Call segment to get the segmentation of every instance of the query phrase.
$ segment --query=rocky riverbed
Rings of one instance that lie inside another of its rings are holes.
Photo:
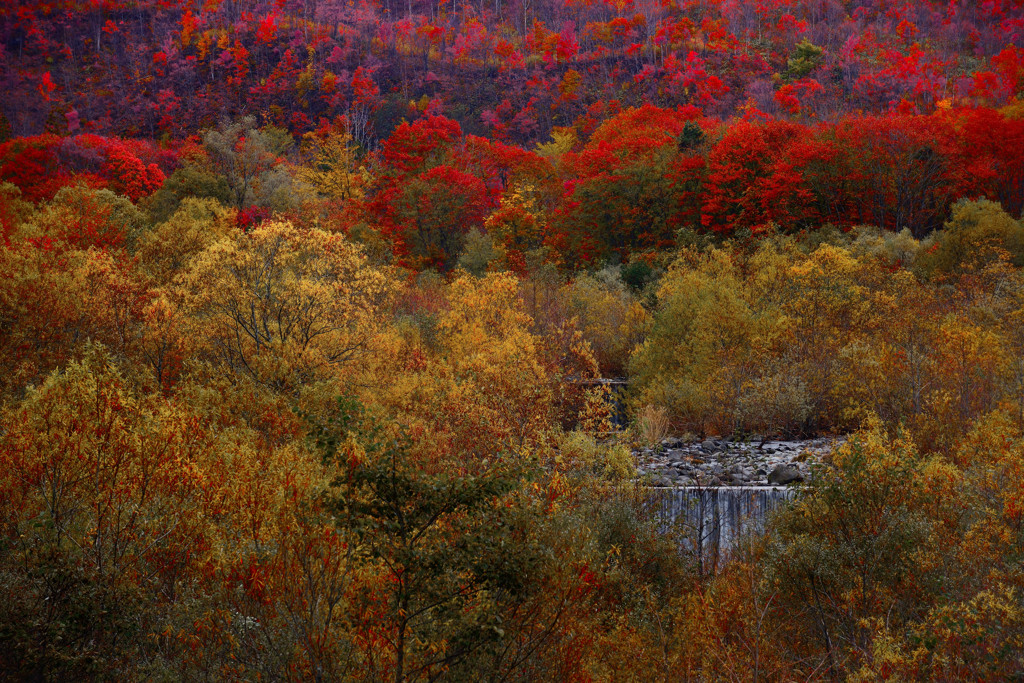
[[[638,480],[646,485],[658,487],[694,487],[784,486],[804,481],[810,477],[813,465],[821,461],[822,457],[840,444],[844,439],[821,439],[794,441],[747,442],[713,438],[693,442],[672,438],[663,440],[660,446],[633,451],[637,466]]]

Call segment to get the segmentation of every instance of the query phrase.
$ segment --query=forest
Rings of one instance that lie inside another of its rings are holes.
[[[0,8],[0,681],[568,681],[1003,681],[1024,679],[1024,0],[495,0],[12,0]],[[637,453],[724,440],[756,446],[772,439],[836,439],[765,525],[713,560],[691,528],[659,518]]]

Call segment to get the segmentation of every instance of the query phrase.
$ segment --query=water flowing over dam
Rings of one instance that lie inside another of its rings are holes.
[[[710,559],[715,564],[726,557],[739,538],[748,533],[762,533],[769,514],[794,498],[795,489],[777,486],[747,486],[743,487],[680,487],[650,488],[651,509],[667,530],[673,527],[685,537],[687,546],[692,550],[700,549],[699,556]]]

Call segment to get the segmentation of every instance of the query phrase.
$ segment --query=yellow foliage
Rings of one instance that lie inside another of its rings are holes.
[[[486,219],[484,225],[487,232],[496,242],[509,249],[514,249],[522,252],[540,248],[543,242],[544,230],[547,220],[545,213],[541,207],[540,191],[534,183],[524,182],[512,184],[501,198],[500,205]]]
[[[536,147],[536,151],[538,155],[556,161],[569,152],[575,147],[578,141],[578,137],[574,128],[556,127],[552,129],[552,140],[547,143],[538,143]]]
[[[635,476],[634,460],[628,448],[621,443],[599,444],[594,437],[582,431],[573,431],[563,435],[559,443],[559,452],[555,462],[565,469],[590,471],[610,480],[624,480]]]
[[[641,409],[633,423],[640,437],[642,444],[648,447],[658,447],[664,439],[671,435],[671,426],[667,411],[664,407],[655,406],[648,404]]]
[[[447,365],[458,383],[452,398],[475,406],[466,412],[466,418],[505,433],[496,443],[518,449],[545,431],[549,422],[552,399],[548,373],[540,363],[537,338],[529,331],[532,320],[522,311],[516,278],[506,274],[489,274],[482,278],[460,276],[449,287],[449,308],[438,320]]]
[[[228,237],[238,230],[234,225],[234,210],[226,208],[215,200],[186,197],[170,219],[156,226],[141,239],[137,252],[141,263],[149,275],[162,285],[167,285],[182,271],[193,257],[217,241]]]
[[[1016,97],[998,111],[1007,119],[1012,120],[1019,120],[1024,119],[1024,100]]]
[[[716,250],[705,256],[685,255],[675,263],[663,280],[658,292],[660,306],[647,337],[630,360],[630,370],[641,388],[637,401],[667,408],[676,426],[688,431],[704,433],[710,429],[732,431],[737,427],[735,410],[743,387],[752,379],[760,355],[774,335],[772,328],[782,322],[776,317],[762,314],[752,306],[750,293],[732,256],[721,250]]]
[[[575,98],[580,85],[583,79],[577,70],[571,69],[567,69],[558,87],[559,91],[563,98],[570,99]]]
[[[371,176],[365,166],[359,165],[352,136],[348,133],[331,132],[322,135],[312,131],[304,136],[303,151],[306,157],[305,162],[297,167],[296,172],[297,177],[315,188],[320,194],[334,199],[345,200],[362,199]]]
[[[641,342],[649,326],[649,316],[646,310],[626,288],[616,274],[612,276],[596,277],[584,274],[565,287],[564,293],[571,313],[576,316],[581,333],[590,345],[605,376],[621,376],[631,354]],[[607,274],[604,270],[599,276]]]
[[[913,624],[907,638],[896,632],[877,617],[868,622],[873,633],[867,662],[848,680],[863,683],[878,681],[920,681],[1007,680],[1018,671],[1019,658],[1024,651],[1024,613],[1015,587],[999,584],[988,590],[981,591],[968,600],[934,608],[921,622]]]
[[[932,276],[982,269],[988,264],[1002,260],[1012,261],[1017,266],[1024,265],[1024,225],[1005,212],[998,203],[983,199],[974,201],[959,201],[952,208],[950,219],[942,229],[921,244],[925,255],[920,258],[920,270]]]
[[[31,247],[0,249],[0,267],[6,275],[0,279],[0,357],[4,362],[0,390],[36,382],[71,358],[87,340],[105,343],[119,353],[130,352],[134,346],[138,312],[145,289],[125,262],[112,253],[93,249],[64,251],[58,263],[51,252]]]
[[[324,378],[360,355],[380,326],[382,316],[395,288],[389,274],[369,266],[358,248],[340,236],[317,230],[301,230],[286,222],[260,224],[250,235],[241,234],[219,241],[195,257],[189,269],[178,278],[175,295],[195,322],[192,333],[207,356],[265,385],[294,390],[306,382]]]
[[[1004,404],[1024,416],[1024,365],[1016,358],[1024,347],[1024,328],[1018,315],[1023,287],[1019,275],[1001,258],[959,275],[960,291],[972,303],[950,314],[948,295],[905,268],[921,260],[916,242],[908,235],[883,237],[861,230],[849,248],[825,243],[807,254],[784,240],[766,241],[750,256],[716,248],[703,255],[685,251],[662,280],[649,334],[630,359],[630,369],[638,388],[637,403],[664,406],[678,427],[694,431],[798,432],[808,429],[849,429],[876,415],[891,425],[907,420],[927,448],[951,445],[971,420]],[[966,222],[977,206],[963,208],[958,215]]]

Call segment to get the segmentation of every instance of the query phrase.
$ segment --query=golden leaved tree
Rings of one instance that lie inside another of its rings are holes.
[[[364,351],[380,325],[394,288],[390,275],[368,265],[359,248],[341,236],[314,229],[304,230],[285,222],[267,222],[248,234],[240,234],[217,242],[195,257],[190,268],[177,279],[176,294],[194,321],[193,335],[202,354],[264,385],[281,390],[297,390],[302,384],[329,377]]]
[[[216,643],[220,635],[201,632],[204,613],[237,593],[262,596],[265,572],[259,560],[296,544],[297,506],[320,484],[318,464],[296,442],[280,445],[239,420],[240,413],[222,400],[204,401],[211,389],[193,390],[174,400],[139,392],[125,379],[103,347],[88,346],[83,359],[50,376],[17,407],[4,413],[0,425],[0,586],[4,592],[0,620],[7,627],[0,670],[16,678],[88,678],[98,670],[114,672],[159,670],[161,658],[180,662],[203,655],[205,637]],[[238,623],[223,624],[227,641],[239,636]],[[195,678],[191,669],[185,668],[180,677]],[[292,568],[290,577],[306,575]]]
[[[539,360],[539,341],[530,331],[531,319],[522,311],[516,278],[503,274],[493,274],[481,279],[465,276],[453,281],[449,294],[450,309],[439,319],[448,371],[455,382],[449,399],[473,408],[466,411],[463,418],[448,421],[451,429],[462,431],[468,429],[463,438],[470,439],[473,432],[490,432],[493,436],[492,447],[518,449],[536,438],[550,427],[552,411],[551,377]]]
[[[732,431],[737,427],[738,404],[744,390],[755,379],[759,361],[772,338],[779,321],[768,312],[758,310],[751,304],[751,293],[735,257],[721,249],[706,255],[686,253],[673,265],[657,292],[660,305],[647,338],[631,358],[629,369],[639,388],[639,403],[666,407],[678,428],[699,432],[719,430]]]
[[[0,251],[0,269],[5,273],[0,282],[0,393],[19,393],[25,385],[41,381],[50,371],[67,362],[87,340],[103,342],[116,352],[130,352],[135,345],[137,321],[148,297],[145,286],[131,269],[130,263],[115,252],[67,249],[61,244],[53,250],[43,249],[24,243]]]
[[[615,270],[605,269],[593,276],[586,274],[581,275],[563,289],[568,302],[568,308],[576,318],[581,331],[593,349],[604,376],[621,376],[632,352],[642,341],[649,322],[649,315],[640,302],[627,288]]]
[[[226,208],[214,199],[189,197],[183,200],[170,218],[156,226],[141,238],[137,252],[141,268],[160,285],[170,284],[179,273],[186,268],[193,257],[217,241],[228,238],[236,231],[234,210]]]
[[[364,166],[358,164],[355,145],[351,135],[346,132],[329,131],[324,133],[310,132],[304,136],[302,149],[307,158],[305,164],[297,167],[296,172],[298,178],[315,188],[319,194],[337,200],[346,200],[361,199],[364,195],[366,186],[370,179],[369,173]]]

